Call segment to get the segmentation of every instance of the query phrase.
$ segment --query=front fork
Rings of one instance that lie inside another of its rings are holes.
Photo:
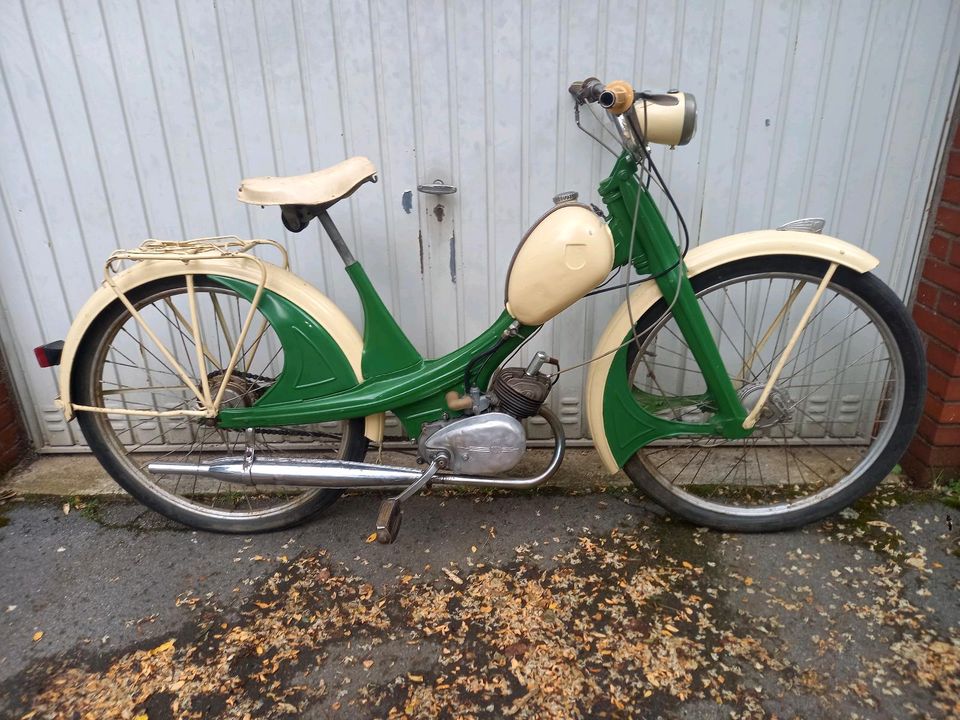
[[[681,262],[671,270],[667,270],[677,259],[666,262],[650,253],[650,268],[655,274],[664,272],[654,279],[667,302],[673,304],[672,310],[674,319],[702,373],[715,410],[713,422],[717,430],[727,439],[736,439],[752,435],[752,426],[745,427],[747,413],[726,370],[717,345],[707,325],[705,317]]]
[[[615,241],[615,263],[620,264],[632,263],[638,272],[652,274],[664,298],[672,307],[673,316],[701,371],[714,404],[713,428],[729,439],[743,438],[752,434],[752,426],[745,427],[747,413],[728,374],[688,277],[676,244],[651,196],[637,181],[637,163],[626,153],[618,159],[610,176],[600,184],[600,193],[610,212],[610,227]]]

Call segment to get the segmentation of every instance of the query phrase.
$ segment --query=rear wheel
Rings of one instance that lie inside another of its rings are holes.
[[[125,414],[78,411],[78,422],[93,453],[108,472],[127,491],[146,506],[181,523],[203,530],[244,533],[279,529],[302,521],[331,504],[341,491],[279,486],[257,487],[183,475],[154,475],[145,468],[152,461],[196,463],[225,455],[241,455],[245,447],[244,432],[219,429],[203,418],[183,416],[149,417]],[[261,313],[255,315],[231,378],[224,381],[224,372],[250,306],[244,298],[209,277],[194,276],[196,311],[200,326],[202,363],[198,360],[185,279],[179,276],[153,282],[129,291],[126,296],[198,388],[204,376],[214,395],[225,383],[223,407],[251,406],[270,386],[283,368],[283,351],[275,333]],[[119,300],[98,316],[82,342],[74,367],[72,397],[77,404],[121,410],[172,411],[196,408],[197,399],[158,349]],[[367,448],[363,418],[319,425],[253,429],[257,457],[302,456],[362,460]]]
[[[898,297],[875,276],[838,268],[772,390],[752,436],[740,441],[702,434],[664,440],[643,448],[628,460],[623,469],[635,484],[662,505],[693,523],[727,530],[764,531],[785,529],[815,521],[844,508],[876,486],[893,468],[906,449],[919,421],[925,386],[924,358],[918,331]],[[809,257],[769,256],[728,263],[690,279],[729,374],[747,410],[754,406],[771,371],[827,269],[827,263]],[[713,413],[702,375],[665,302],[661,300],[637,321],[637,342],[628,346],[627,367],[635,398],[658,416],[687,422],[708,423]]]

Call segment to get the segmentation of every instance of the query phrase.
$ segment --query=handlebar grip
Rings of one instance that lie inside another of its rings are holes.
[[[584,80],[572,83],[568,89],[570,93],[580,104],[594,102],[598,100],[604,89],[603,83],[598,79],[594,77],[590,77]]]
[[[633,104],[635,95],[632,85],[625,81],[620,80],[608,83],[598,97],[598,101],[600,105],[615,115],[620,115],[627,111]]]

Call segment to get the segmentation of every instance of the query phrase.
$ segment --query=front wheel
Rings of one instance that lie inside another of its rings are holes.
[[[623,470],[640,489],[666,508],[696,524],[734,531],[774,531],[805,525],[838,511],[870,491],[891,471],[908,446],[919,421],[925,389],[924,355],[917,329],[899,298],[875,276],[839,267],[818,302],[749,438],[738,441],[707,435],[672,438],[643,447],[626,462]],[[829,265],[814,258],[777,255],[732,262],[699,274],[690,280],[729,375],[747,411],[751,410]],[[634,397],[657,415],[668,419],[708,424],[713,413],[703,376],[663,299],[638,319],[636,341],[628,346],[627,369]]]

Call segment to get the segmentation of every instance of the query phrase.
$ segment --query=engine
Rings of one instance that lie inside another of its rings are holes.
[[[499,369],[492,380],[489,393],[483,397],[476,390],[473,405],[473,415],[429,424],[423,428],[419,443],[420,457],[429,462],[442,452],[447,456],[446,468],[452,472],[481,475],[493,475],[509,471],[520,461],[526,450],[526,436],[521,420],[538,414],[552,387],[552,380],[540,371],[543,364],[557,364],[543,352],[538,352],[527,368],[513,367]]]

